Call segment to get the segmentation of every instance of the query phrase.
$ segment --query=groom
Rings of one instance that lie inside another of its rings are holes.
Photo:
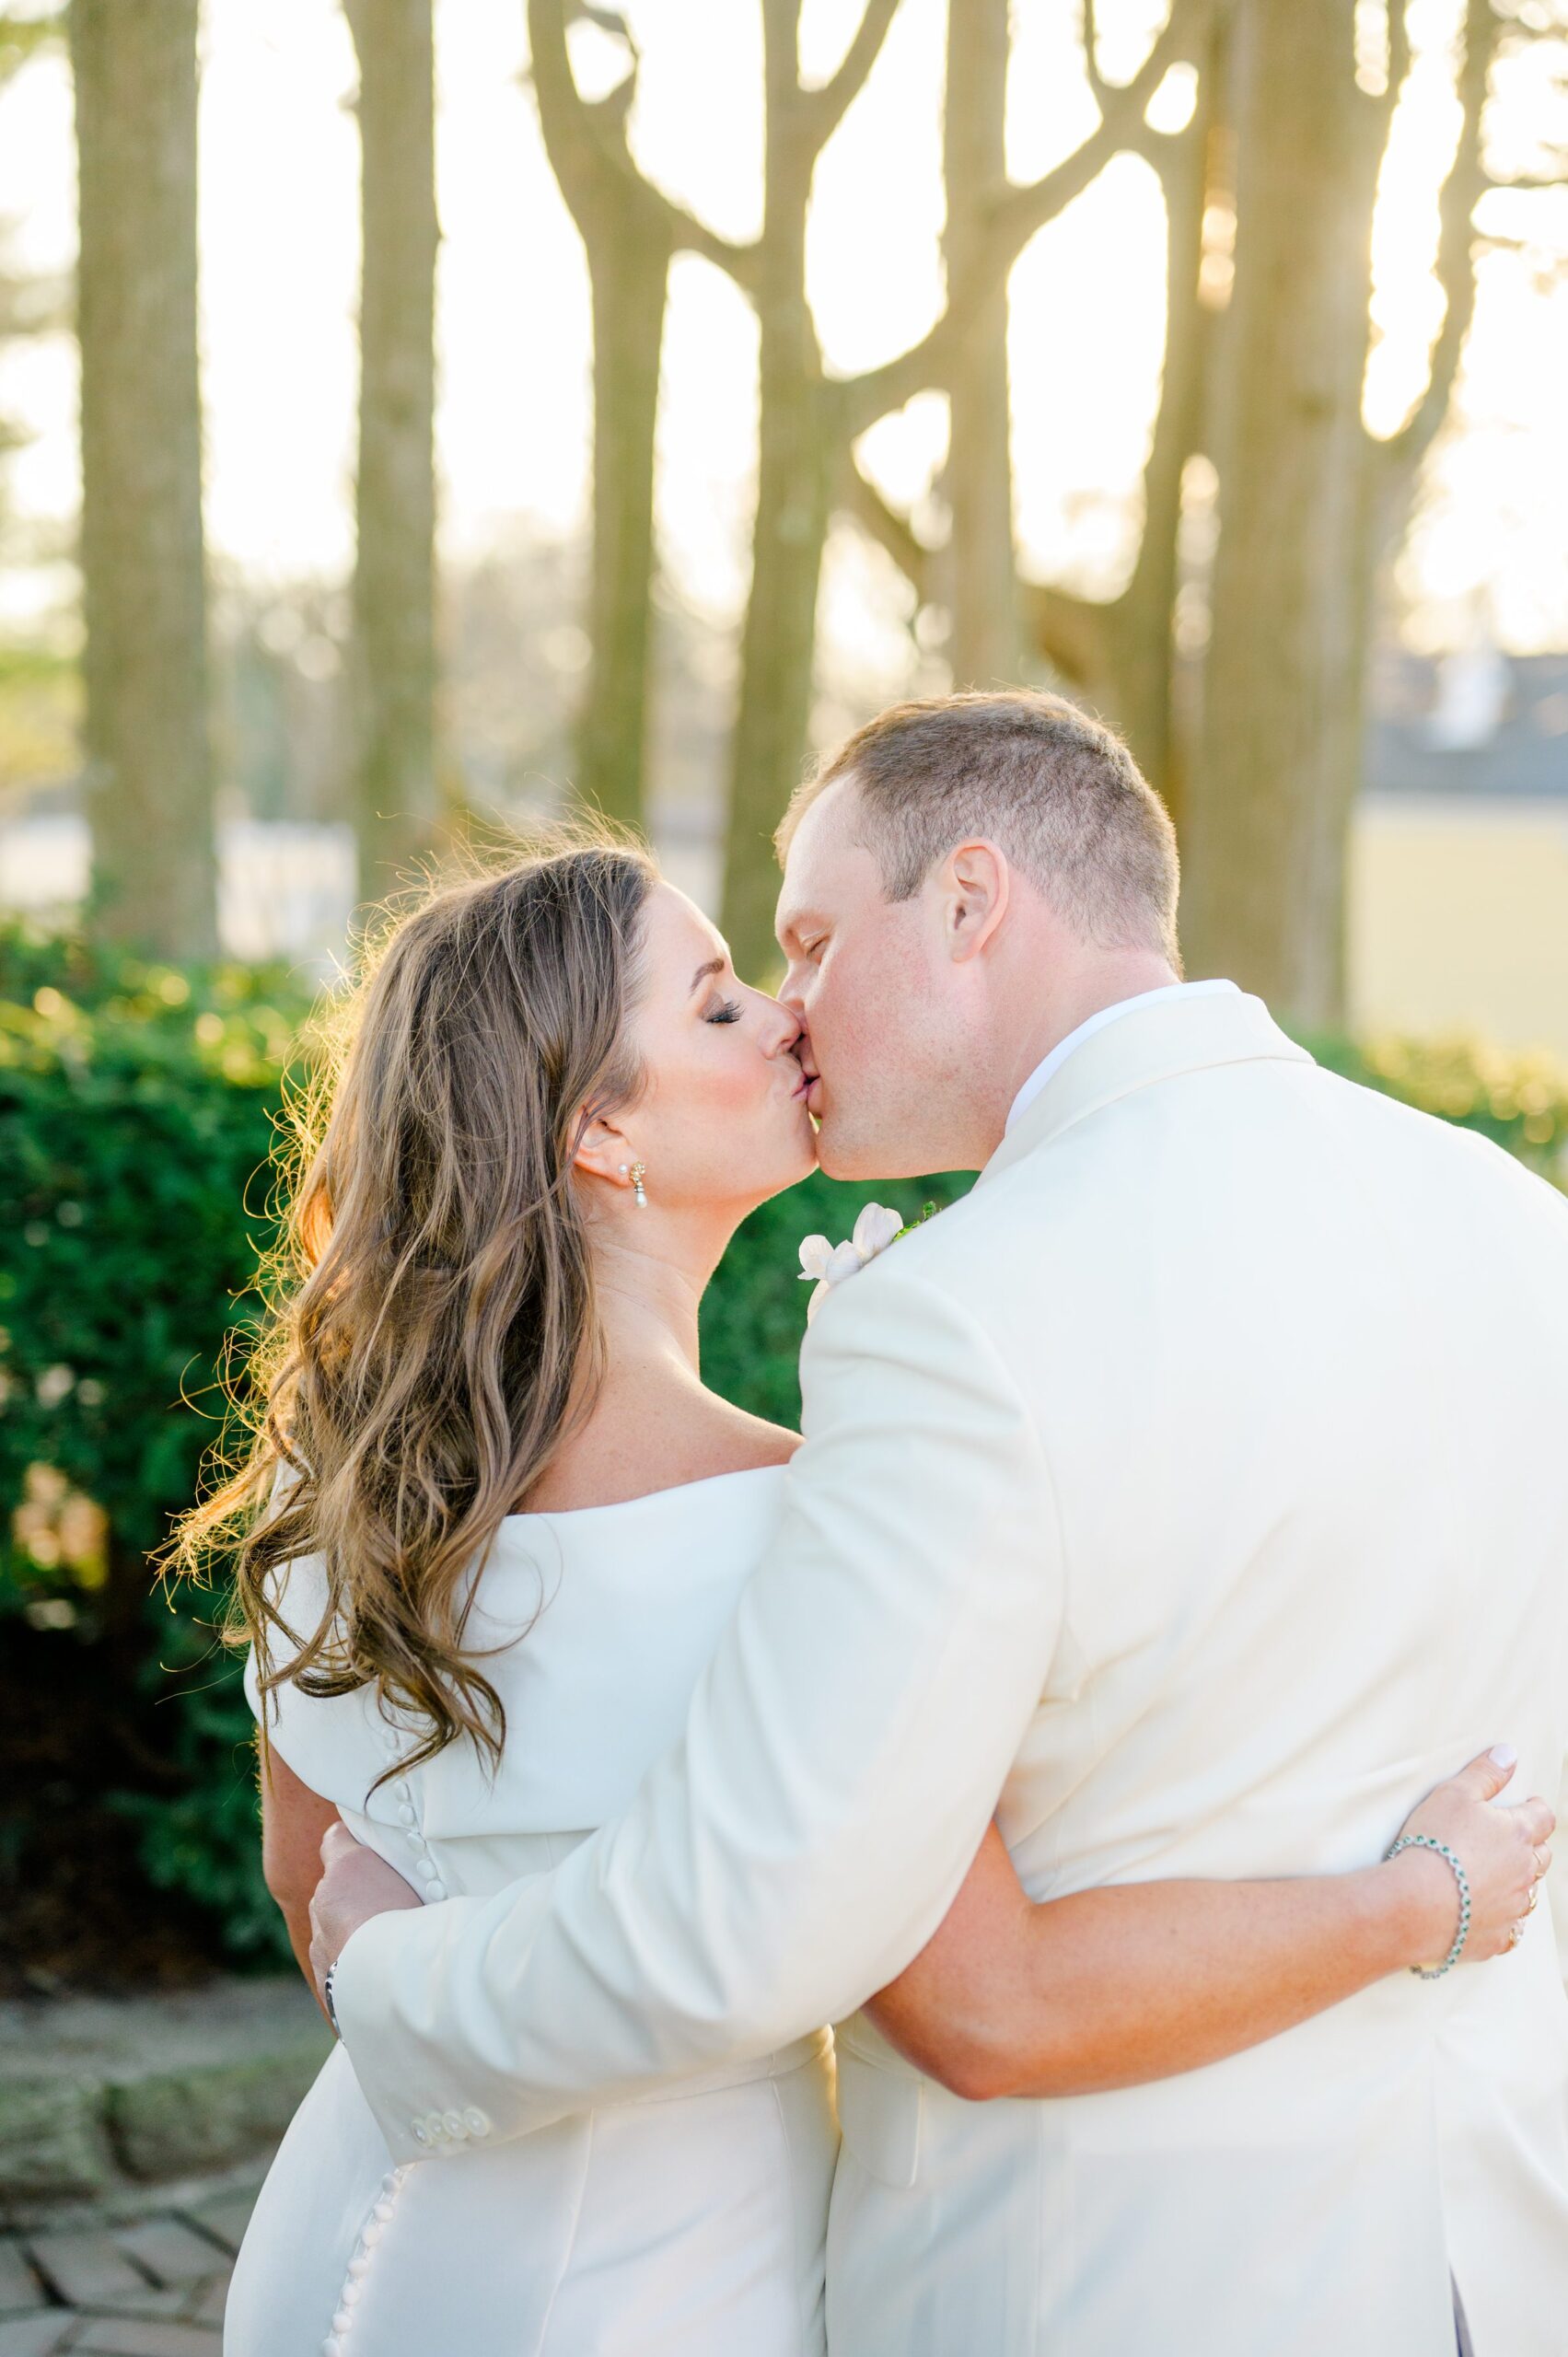
[[[855,2009],[910,1962],[944,1917],[993,1811],[1032,1896],[1147,1876],[1306,1875],[1375,1860],[1423,1792],[1504,1729],[1521,1751],[1519,1789],[1559,1789],[1568,1736],[1568,1206],[1494,1147],[1329,1075],[1230,984],[1178,981],[1175,848],[1167,819],[1116,737],[1058,699],[1007,693],[900,706],[853,737],[791,807],[778,923],[827,1170],[855,1178],[978,1168],[973,1193],[833,1292],[803,1350],[804,1445],[787,1473],[782,1527],[695,1699],[684,1743],[650,1774],[633,1805],[548,1876],[493,1898],[388,1913],[350,1859],[319,1894],[343,2042],[396,2160],[420,2158],[416,2118],[481,2105],[502,2138],[839,2021],[842,2157],[830,2247],[833,2357],[1452,2357],[1457,2282],[1478,2357],[1552,2357],[1568,2344],[1568,2012],[1546,1907],[1503,1962],[1388,1981],[1270,2044],[1159,2084],[1056,2101],[966,2102],[916,2073]]]

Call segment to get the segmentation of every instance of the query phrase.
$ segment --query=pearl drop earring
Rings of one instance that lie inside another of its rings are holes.
[[[639,1159],[632,1167],[630,1173],[636,1204],[640,1210],[647,1208],[647,1198],[645,1186],[645,1164]]]

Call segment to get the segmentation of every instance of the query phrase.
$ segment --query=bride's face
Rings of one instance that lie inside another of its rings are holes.
[[[738,981],[723,938],[695,906],[672,886],[660,883],[647,903],[640,993],[629,1031],[645,1082],[634,1103],[612,1118],[627,1145],[621,1158],[643,1160],[650,1211],[747,1210],[802,1178],[816,1165],[815,1132],[806,1102],[806,1083],[793,1050],[800,1034],[799,1021],[774,1000]]]

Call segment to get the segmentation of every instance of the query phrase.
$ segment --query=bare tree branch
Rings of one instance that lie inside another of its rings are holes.
[[[48,335],[68,330],[72,323],[75,286],[69,275],[38,278],[11,276],[0,271],[0,338]]]
[[[1019,586],[1031,643],[1070,685],[1080,689],[1092,687],[1105,679],[1109,667],[1107,648],[1117,609],[1114,603],[1092,601],[1051,585],[1025,582]]]
[[[1001,281],[1039,227],[1060,213],[1094,180],[1114,155],[1138,141],[1144,110],[1172,63],[1193,56],[1207,29],[1217,0],[1175,0],[1168,21],[1133,79],[1124,86],[1107,86],[1109,103],[1095,131],[1064,160],[1030,185],[1005,187],[994,203],[979,255],[963,286],[950,286],[946,311],[923,339],[890,362],[843,383],[841,395],[851,432],[856,434],[922,390],[942,384],[953,351],[969,326],[970,315]]]
[[[549,160],[574,210],[591,200],[596,179],[608,174],[621,182],[644,209],[649,228],[661,227],[670,250],[691,250],[714,263],[749,292],[756,283],[756,248],[726,240],[648,181],[633,161],[625,139],[625,119],[635,86],[636,51],[631,73],[604,99],[591,103],[584,99],[572,71],[565,39],[569,13],[583,13],[608,29],[619,29],[607,11],[575,7],[572,0],[528,0],[532,75]]]
[[[64,7],[57,6],[50,13],[40,15],[20,15],[0,8],[0,87],[4,86],[30,57],[49,42],[63,37],[64,30]]]
[[[1440,224],[1435,272],[1446,299],[1445,316],[1433,351],[1426,389],[1404,426],[1379,447],[1384,465],[1406,482],[1419,465],[1445,417],[1474,310],[1476,288],[1473,214],[1487,181],[1481,159],[1482,124],[1498,25],[1491,0],[1467,0],[1463,51],[1457,82],[1463,117],[1455,159],[1440,197]]]
[[[1114,101],[1117,87],[1108,83],[1099,71],[1098,57],[1098,23],[1096,0],[1083,0],[1081,39],[1086,74],[1102,118]]]
[[[631,54],[634,68],[641,64],[641,52],[632,29],[625,17],[620,10],[597,4],[597,0],[576,0],[575,15],[621,41]]]
[[[900,0],[866,0],[860,22],[842,62],[827,83],[816,89],[802,91],[802,101],[809,110],[814,141],[819,151],[825,145],[865,82],[880,52]]]
[[[1388,81],[1386,101],[1388,114],[1391,117],[1398,104],[1411,62],[1411,44],[1407,11],[1408,0],[1388,0]]]
[[[1006,268],[1040,226],[1063,210],[1098,174],[1114,155],[1135,141],[1146,109],[1172,64],[1197,58],[1214,10],[1214,0],[1175,0],[1167,22],[1138,72],[1125,86],[1104,85],[1105,102],[1099,125],[1071,157],[1030,185],[1010,188],[1000,199],[992,220],[998,261]]]
[[[881,493],[863,473],[851,454],[847,454],[837,493],[841,506],[893,561],[908,579],[923,605],[930,599],[929,576],[933,553],[918,538],[909,521],[891,508]]]

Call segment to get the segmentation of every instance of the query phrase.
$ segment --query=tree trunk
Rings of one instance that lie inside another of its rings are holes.
[[[438,839],[439,807],[435,766],[435,273],[438,234],[434,180],[434,52],[431,0],[346,0],[359,63],[363,238],[357,546],[354,606],[357,751],[354,803],[361,895],[370,899],[386,893]]]
[[[950,613],[949,654],[954,690],[1016,685],[1020,654],[1011,468],[1007,289],[1005,280],[988,290],[952,366],[949,381],[949,446],[945,475],[952,533],[942,566]],[[964,285],[987,232],[990,206],[1005,182],[1005,119],[1009,52],[1009,0],[977,0],[959,16],[960,0],[950,0],[945,110],[945,174],[947,211],[944,252],[949,291]]]
[[[81,551],[85,616],[86,769],[93,865],[89,921],[99,936],[170,958],[204,958],[215,951],[215,862],[208,714],[196,298],[197,0],[73,0],[69,20],[75,93],[79,175],[82,500]]]
[[[802,772],[807,749],[813,679],[817,602],[829,507],[821,389],[800,364],[802,299],[774,315],[764,298],[761,336],[761,435],[752,579],[742,639],[740,691],[732,743],[722,923],[738,973],[754,980],[766,972],[775,956],[772,920],[779,883],[771,840]]]
[[[738,973],[753,980],[766,972],[776,956],[772,923],[778,880],[770,841],[802,772],[808,733],[819,586],[829,510],[831,470],[839,441],[805,289],[805,229],[816,148],[796,79],[795,24],[798,0],[763,0],[768,46],[767,176],[764,229],[759,256],[760,383],[759,475],[751,584],[743,633],[738,710],[732,741],[722,921]]]
[[[593,656],[577,731],[576,790],[583,802],[632,827],[644,826],[650,656],[650,590],[654,563],[655,439],[669,258],[668,238],[650,224],[631,186],[608,181],[597,187],[592,206],[576,212],[588,254],[594,326],[594,509],[589,621]]]
[[[1110,666],[1107,715],[1122,733],[1142,770],[1181,826],[1183,770],[1174,712],[1174,612],[1179,583],[1182,487],[1187,462],[1200,447],[1208,316],[1199,299],[1199,277],[1219,66],[1217,32],[1202,63],[1197,111],[1191,125],[1167,145],[1159,161],[1167,219],[1167,331],[1159,405],[1144,480],[1144,523],[1137,561],[1129,585],[1111,610],[1108,640]]]
[[[1184,941],[1194,974],[1228,973],[1294,1018],[1327,1025],[1342,1018],[1345,844],[1360,752],[1366,594],[1367,457],[1360,413],[1368,331],[1370,226],[1377,161],[1365,100],[1353,85],[1353,0],[1322,0],[1307,9],[1242,0],[1236,27],[1237,242],[1235,286],[1223,336],[1223,389],[1212,447],[1220,477],[1220,535],[1214,578],[1201,753],[1187,786]]]

